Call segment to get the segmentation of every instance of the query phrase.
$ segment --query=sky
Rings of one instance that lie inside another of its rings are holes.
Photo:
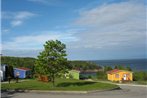
[[[147,44],[146,37],[146,8],[147,8],[145,0],[1,0],[1,51],[2,55],[7,56],[30,57],[36,57],[43,49],[43,45],[46,41],[51,40],[60,40],[61,42],[66,44],[67,58],[70,60],[99,60],[122,59],[130,59],[147,58],[147,52],[146,48]]]

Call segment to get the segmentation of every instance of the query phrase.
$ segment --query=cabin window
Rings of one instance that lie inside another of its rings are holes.
[[[130,74],[126,74],[126,77],[130,77]]]
[[[115,74],[115,78],[119,78],[119,74]]]

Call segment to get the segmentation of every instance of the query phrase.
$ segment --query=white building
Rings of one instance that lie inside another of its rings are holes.
[[[0,80],[3,81],[7,78],[5,76],[6,66],[8,65],[2,64],[0,68],[1,69],[0,72]]]

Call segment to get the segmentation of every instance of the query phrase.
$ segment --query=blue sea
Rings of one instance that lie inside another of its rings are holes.
[[[127,67],[126,66],[132,67],[130,68],[134,71],[147,71],[147,59],[131,59],[127,60],[97,60],[89,61],[95,63],[100,66],[111,66],[113,68],[117,65],[123,66]]]

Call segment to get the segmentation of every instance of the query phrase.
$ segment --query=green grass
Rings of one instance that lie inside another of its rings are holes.
[[[58,90],[63,91],[61,90],[68,91],[82,91],[95,90],[99,90],[112,89],[118,87],[117,85],[105,83],[96,82],[92,82],[79,80],[63,79],[56,79],[56,87],[53,87],[53,86],[51,82],[47,83],[35,80],[24,81],[20,83],[16,83],[6,84],[2,83],[1,85],[1,89],[4,90],[9,89],[7,90],[14,89],[29,90],[55,90],[53,91]]]
[[[134,81],[135,84],[147,85],[147,81]]]

